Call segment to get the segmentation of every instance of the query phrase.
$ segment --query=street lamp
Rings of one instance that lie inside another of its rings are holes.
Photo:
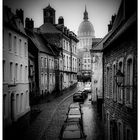
[[[119,69],[114,77],[115,77],[115,80],[119,88],[123,83],[124,75]]]

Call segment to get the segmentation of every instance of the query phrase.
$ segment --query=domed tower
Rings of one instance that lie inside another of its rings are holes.
[[[90,49],[92,44],[92,38],[95,38],[95,33],[94,28],[92,24],[88,19],[88,13],[85,5],[85,10],[83,20],[80,24],[78,30],[78,38],[80,42],[79,43],[79,50],[80,48],[82,49],[86,48]]]
[[[92,39],[95,38],[95,33],[94,28],[92,24],[88,19],[88,13],[85,5],[85,10],[83,16],[83,20],[80,24],[78,30],[78,37],[79,41],[78,46],[78,52],[82,52],[82,59],[80,58],[78,59],[81,59],[81,64],[79,65],[82,65],[82,71],[78,73],[81,73],[85,75],[91,75],[91,59],[90,50],[92,47]],[[79,58],[79,54],[77,54],[78,56]]]

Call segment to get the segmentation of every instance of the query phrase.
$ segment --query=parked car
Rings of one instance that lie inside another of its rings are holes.
[[[80,109],[78,108],[73,108],[75,109],[70,109],[67,114],[67,119],[77,118],[82,120],[82,113]]]
[[[73,101],[76,102],[84,102],[84,97],[82,93],[82,91],[78,91],[80,92],[76,92],[73,96]]]
[[[83,131],[79,123],[77,122],[66,122],[68,123],[64,123],[61,129],[59,138],[61,139],[59,140],[75,140],[73,139],[80,140],[86,140],[86,136]]]
[[[88,95],[89,91],[85,90],[82,92],[82,93],[84,97],[84,99],[86,99]]]
[[[69,108],[81,108],[79,102],[74,103],[70,104]]]
[[[86,92],[91,93],[91,86],[89,85],[90,86],[85,86],[84,91],[88,91]]]

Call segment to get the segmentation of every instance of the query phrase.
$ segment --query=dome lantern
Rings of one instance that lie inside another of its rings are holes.
[[[84,18],[83,18],[85,21],[88,20],[88,13],[86,9],[86,4],[85,7]]]

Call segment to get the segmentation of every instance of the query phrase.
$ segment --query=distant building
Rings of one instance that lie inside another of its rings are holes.
[[[13,14],[9,8],[4,6],[3,17],[3,24],[4,30],[3,34],[4,38],[3,45],[3,116],[4,128],[16,121],[25,114],[30,111],[29,100],[29,90],[28,69],[28,39],[21,21],[17,16]]]
[[[78,71],[78,76],[83,75],[87,76],[91,76],[91,59],[90,50],[92,47],[92,42],[96,43],[100,41],[100,38],[95,38],[95,33],[94,28],[92,24],[88,19],[88,13],[86,9],[86,6],[85,9],[83,20],[79,26],[78,31],[78,37],[79,41],[78,46],[78,59],[80,59],[78,66],[82,67],[82,69],[78,68],[80,71]],[[82,53],[82,58],[81,55],[81,51]]]
[[[103,117],[104,115],[105,133],[105,140],[136,140],[137,138],[137,95],[138,97],[137,90],[137,13],[136,15],[137,9],[137,1],[122,0],[118,13],[115,19],[113,24],[110,25],[109,34],[106,40],[103,44],[103,80],[104,102],[104,112]],[[117,76],[122,76],[123,80],[119,81],[114,77]]]

